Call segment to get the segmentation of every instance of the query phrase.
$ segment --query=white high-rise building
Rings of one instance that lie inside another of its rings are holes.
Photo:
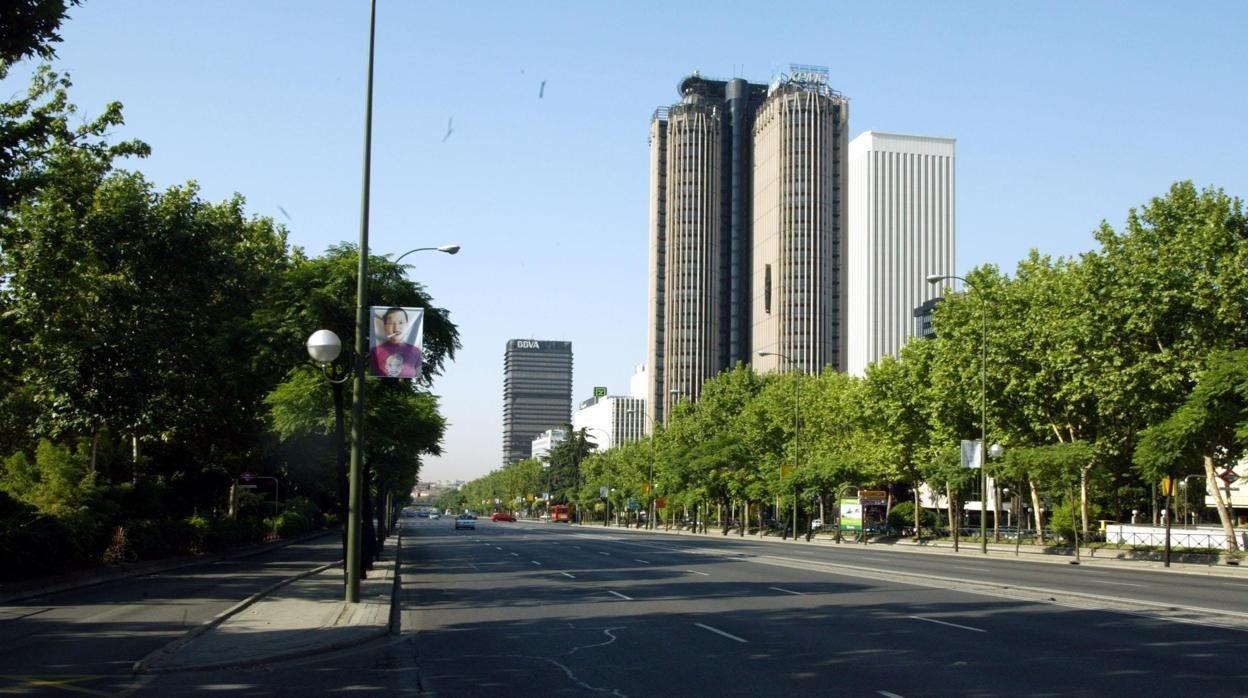
[[[645,433],[644,426],[646,418],[643,399],[629,396],[607,396],[591,398],[583,401],[573,417],[573,431],[587,430],[587,437],[597,443],[600,450],[605,450],[627,442],[639,440]]]
[[[849,143],[848,237],[845,258],[847,265],[847,372],[862,377],[868,365],[887,355],[896,355],[905,342],[915,334],[914,308],[939,295],[943,286],[926,283],[929,274],[950,275],[955,274],[955,139],[866,131]]]

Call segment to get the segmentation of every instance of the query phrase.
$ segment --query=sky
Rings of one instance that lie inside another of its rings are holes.
[[[648,124],[655,109],[678,102],[677,83],[689,73],[767,83],[794,63],[827,66],[830,85],[849,99],[850,136],[870,130],[956,138],[957,274],[991,263],[1010,273],[1033,249],[1056,258],[1096,250],[1093,234],[1103,220],[1120,229],[1128,213],[1182,180],[1248,197],[1248,41],[1248,3],[1236,1],[958,2],[836,1],[781,3],[714,1],[432,2],[377,0],[369,245],[373,253],[396,256],[415,247],[461,244],[456,257],[426,251],[409,256],[410,272],[459,327],[463,347],[432,387],[449,422],[442,456],[426,458],[422,480],[473,479],[501,466],[503,356],[507,339],[571,340],[574,353],[574,405],[591,396],[594,385],[622,395],[647,349]],[[123,102],[126,122],[113,136],[142,139],[152,146],[151,158],[123,163],[163,188],[195,181],[208,202],[244,195],[249,213],[285,224],[292,244],[316,257],[333,244],[358,241],[361,213],[369,7],[365,0],[88,0],[68,13],[54,66],[74,79],[70,95],[85,120],[113,101]],[[10,96],[24,92],[30,65],[22,64],[0,86]]]

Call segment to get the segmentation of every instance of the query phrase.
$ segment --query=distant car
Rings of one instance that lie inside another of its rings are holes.
[[[433,512],[428,515],[429,520],[437,520],[441,518],[440,514],[436,512]]]
[[[515,522],[516,520],[514,516],[506,513],[501,512],[497,512],[491,515],[491,521]]]
[[[455,518],[455,530],[464,529],[468,529],[475,530],[475,517],[469,514],[461,514]]]

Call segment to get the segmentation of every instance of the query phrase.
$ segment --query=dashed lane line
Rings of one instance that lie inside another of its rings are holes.
[[[796,591],[783,588],[779,587],[771,586],[770,589],[784,593],[795,595],[806,595],[802,592]]]
[[[608,590],[610,594],[612,594],[624,600],[634,600],[628,596],[618,592],[612,590]]]
[[[694,625],[721,636],[744,644],[749,642],[747,640],[705,624],[699,623],[694,623]]]
[[[911,615],[910,618],[927,622],[965,630],[983,633],[987,633],[987,630],[934,619],[915,615]]]

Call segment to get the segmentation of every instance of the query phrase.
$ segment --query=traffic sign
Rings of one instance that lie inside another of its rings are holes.
[[[606,397],[608,392],[606,387],[597,386],[593,388],[593,397],[598,398]]]
[[[1238,480],[1239,476],[1231,469],[1227,469],[1218,475],[1227,485],[1232,484]]]
[[[861,490],[859,493],[860,502],[862,506],[885,506],[887,498],[887,492],[874,490]]]

